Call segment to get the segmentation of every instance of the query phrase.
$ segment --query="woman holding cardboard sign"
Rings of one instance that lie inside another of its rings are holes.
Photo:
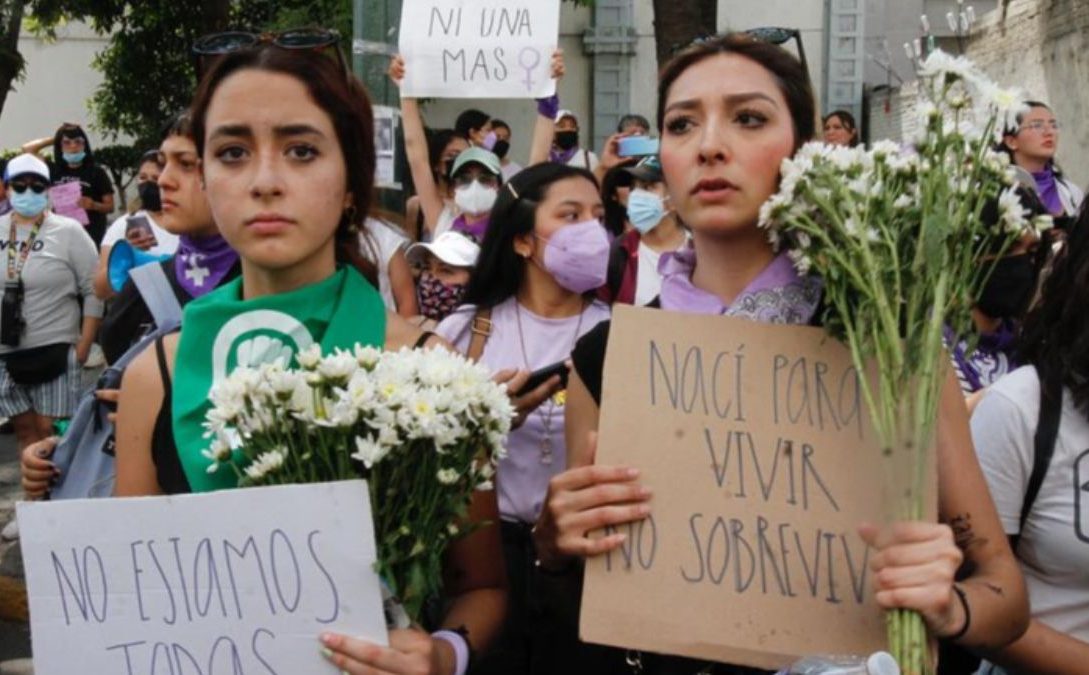
[[[242,278],[187,305],[182,335],[159,342],[133,362],[124,374],[117,421],[117,495],[140,495],[231,488],[233,480],[200,470],[202,427],[212,381],[229,358],[253,366],[245,347],[256,340],[292,340],[304,333],[325,352],[360,344],[395,350],[439,341],[386,311],[373,282],[373,266],[359,257],[357,235],[369,210],[375,162],[372,110],[363,87],[345,68],[333,34],[320,31],[291,31],[291,35],[253,36],[250,43],[227,42],[238,33],[219,36],[218,57],[202,80],[192,110],[193,130],[209,205],[220,231],[242,258]],[[472,648],[484,648],[498,629],[506,606],[495,492],[476,492],[468,519],[479,528],[447,549],[448,607],[441,625],[448,629],[431,634],[415,629],[391,631],[389,648],[340,634],[326,633],[312,647],[345,673],[463,675]],[[255,103],[275,99],[275,107]]]
[[[786,255],[776,255],[757,222],[760,207],[777,189],[781,161],[814,136],[814,104],[807,74],[795,58],[779,48],[743,35],[729,35],[693,44],[662,69],[658,109],[663,175],[679,217],[692,231],[692,246],[662,262],[664,277],[658,305],[667,311],[740,316],[763,321],[810,324],[818,317],[820,280],[798,276]],[[875,551],[871,553],[877,603],[886,608],[907,608],[921,613],[932,636],[982,651],[1002,647],[1024,631],[1026,618],[1025,590],[972,451],[965,406],[952,379],[943,394],[937,444],[941,524],[908,521],[883,528],[861,524],[860,535]],[[541,568],[563,573],[580,559],[617,549],[624,541],[623,534],[591,539],[588,533],[601,527],[645,519],[654,506],[634,467],[593,465],[607,325],[585,337],[573,353],[575,367],[568,390],[567,427],[570,469],[551,481],[549,498],[534,531]],[[703,666],[646,658],[643,672],[694,672]],[[744,672],[739,668],[718,665],[709,672]],[[957,535],[947,523],[958,522]]]

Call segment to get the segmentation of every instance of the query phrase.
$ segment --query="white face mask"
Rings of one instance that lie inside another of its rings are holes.
[[[455,203],[462,212],[474,216],[486,214],[492,209],[497,198],[498,189],[483,186],[479,181],[475,180],[467,186],[457,188],[455,192]]]

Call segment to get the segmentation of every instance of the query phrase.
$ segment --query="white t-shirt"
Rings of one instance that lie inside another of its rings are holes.
[[[435,227],[433,234],[428,241],[432,241],[442,234],[451,229],[459,213],[457,208],[452,201],[445,201],[443,210]]]
[[[660,252],[656,251],[641,241],[638,246],[638,258],[634,304],[638,306],[645,306],[659,295],[661,286],[661,276],[658,272],[658,267],[661,256]]]
[[[508,182],[511,178],[524,169],[520,164],[513,161],[501,166],[501,171],[504,183]]]
[[[1021,565],[1029,594],[1031,616],[1052,628],[1083,641],[1089,641],[1089,420],[1075,408],[1069,392],[1065,392],[1059,428],[1053,457],[1020,537],[1016,553]],[[1010,535],[1018,534],[1021,509],[1034,461],[1034,439],[1039,413],[1040,384],[1035,367],[1021,367],[1000,380],[989,388],[971,418],[973,442],[1005,532]]]
[[[142,210],[133,215],[141,215],[146,217],[156,239],[156,244],[146,252],[155,255],[171,255],[175,253],[178,247],[178,237],[159,226],[149,212]],[[101,243],[102,247],[113,246],[116,242],[125,238],[128,214],[121,216],[111,223],[103,236]]]
[[[583,168],[593,171],[599,166],[599,160],[595,153],[580,148],[567,163],[568,166]]]
[[[394,225],[378,219],[367,218],[364,225],[371,236],[371,241],[377,250],[371,251],[367,246],[361,246],[362,254],[377,264],[380,287],[379,290],[387,309],[396,313],[396,307],[389,277],[389,263],[394,254],[400,249],[408,244],[409,238],[396,229]],[[377,260],[374,259],[377,254]]]

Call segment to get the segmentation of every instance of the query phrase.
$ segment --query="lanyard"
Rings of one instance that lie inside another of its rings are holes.
[[[21,274],[42,225],[44,218],[36,220],[26,243],[19,254],[15,253],[18,247],[17,234],[17,227],[13,217],[11,222],[10,235],[8,246],[7,281],[15,281],[21,279]],[[18,264],[16,260],[18,255]]]

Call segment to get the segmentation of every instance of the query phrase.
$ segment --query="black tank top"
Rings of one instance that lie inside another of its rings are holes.
[[[155,340],[156,356],[163,387],[163,399],[153,430],[151,452],[156,469],[156,475],[160,488],[164,494],[183,494],[190,493],[191,489],[179,459],[172,428],[172,382],[167,362],[162,335]]]

